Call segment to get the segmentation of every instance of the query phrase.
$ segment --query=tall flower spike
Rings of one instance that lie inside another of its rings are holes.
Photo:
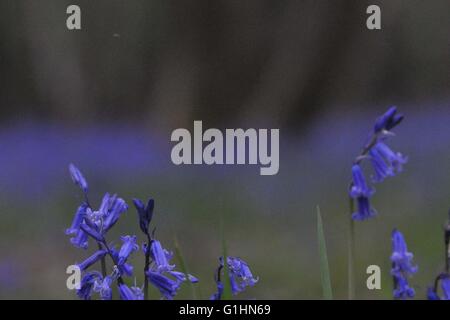
[[[69,166],[69,170],[71,175],[72,180],[86,195],[88,191],[88,184],[86,180],[80,171],[74,164],[70,164]]]
[[[351,188],[349,193],[351,198],[356,199],[358,207],[356,212],[352,213],[352,220],[365,220],[376,215],[376,211],[370,206],[369,198],[373,195],[374,189],[368,186],[365,178],[361,168],[359,164],[355,164],[352,168],[352,172],[353,180]]]
[[[394,284],[395,286],[393,294],[395,299],[401,299],[412,298],[415,294],[414,289],[411,288],[408,283],[408,278],[418,271],[418,267],[412,265],[412,260],[413,256],[412,253],[408,252],[407,246],[403,236],[398,230],[394,229],[392,233],[392,252],[391,258],[392,266],[391,273],[394,279]]]

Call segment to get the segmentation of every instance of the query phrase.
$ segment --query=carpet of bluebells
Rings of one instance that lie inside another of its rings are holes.
[[[190,274],[176,270],[176,266],[170,263],[174,254],[163,247],[160,241],[156,240],[155,229],[151,224],[154,211],[154,200],[150,199],[145,203],[138,199],[133,199],[136,215],[136,221],[141,232],[145,235],[147,242],[138,245],[136,235],[124,235],[120,237],[121,245],[116,247],[108,238],[108,233],[128,210],[128,204],[120,197],[106,193],[101,201],[100,205],[97,210],[91,206],[88,183],[81,172],[75,165],[71,164],[69,168],[73,183],[78,186],[83,194],[83,200],[76,212],[71,226],[66,230],[66,234],[71,236],[70,241],[74,247],[86,250],[91,245],[95,247],[96,251],[84,260],[76,265],[83,274],[77,290],[78,297],[89,301],[95,293],[102,300],[113,300],[113,285],[117,288],[119,298],[123,300],[141,300],[148,299],[148,285],[152,285],[158,289],[162,298],[170,300],[174,298],[181,285],[186,282],[196,283],[200,280]],[[254,286],[257,282],[246,262],[238,257],[226,256],[227,268],[224,268],[224,258],[220,256],[218,269],[215,273],[215,279],[217,286],[217,291],[211,295],[211,299],[218,300],[222,298],[224,290],[223,279],[223,272],[227,270],[231,291],[233,295],[240,293],[248,286]],[[129,284],[126,278],[133,278],[133,274],[139,269],[127,262],[130,255],[140,253],[144,256],[144,283],[141,287],[133,281]],[[106,258],[110,259],[113,266],[112,270],[107,270]],[[92,265],[100,265],[100,269],[94,270]]]

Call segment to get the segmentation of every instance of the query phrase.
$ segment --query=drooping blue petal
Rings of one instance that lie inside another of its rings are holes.
[[[123,242],[122,246],[118,254],[118,259],[117,263],[122,266],[126,261],[131,253],[139,249],[139,247],[136,243],[137,236],[132,236],[126,235],[128,236],[122,236],[121,239]]]
[[[94,227],[92,227],[85,223],[84,223],[80,225],[80,229],[82,230],[97,241],[102,243],[104,242],[104,238],[103,235],[98,232]]]
[[[80,171],[75,165],[71,164],[70,163],[69,168],[70,174],[73,182],[86,194],[88,191],[88,184],[84,177]]]
[[[221,300],[223,293],[224,288],[222,283],[219,281],[217,281],[217,292],[213,294],[210,298],[210,300]]]
[[[436,292],[435,291],[433,287],[429,287],[427,290],[427,299],[430,300],[440,300],[440,298]]]
[[[176,294],[182,282],[180,281],[171,279],[161,273],[148,270],[146,274],[150,282],[151,283],[157,288],[166,299],[170,300],[174,299],[173,298]]]
[[[77,294],[80,299],[86,300],[90,300],[95,283],[97,281],[102,279],[102,277],[99,272],[94,271],[93,272],[89,272],[84,275],[81,281],[80,285],[80,289],[77,290]]]
[[[168,264],[171,258],[172,258],[172,254],[170,252],[163,248],[160,242],[156,240],[154,240],[151,244],[151,255],[157,267],[157,271],[162,272],[167,271],[171,271],[176,266]]]
[[[363,221],[373,217],[377,215],[377,212],[370,205],[369,198],[365,197],[360,197],[358,198],[357,199],[357,211],[352,214],[352,219],[356,221]]]
[[[123,213],[128,210],[128,206],[124,200],[120,198],[115,198],[113,202],[110,205],[110,207],[107,213],[107,215],[104,221],[103,228],[103,232],[106,232],[113,227],[120,217],[122,213]]]
[[[127,276],[131,277],[133,275],[133,271],[134,267],[130,264],[125,262],[125,263],[118,265],[117,266],[121,276]],[[111,253],[113,257],[116,262],[119,260],[119,250],[118,252],[115,248],[111,248]]]
[[[87,203],[83,203],[77,210],[74,217],[72,224],[70,228],[66,229],[66,235],[71,235],[75,234],[79,231],[81,223],[82,223],[86,215],[86,211],[88,207]]]
[[[121,300],[138,300],[138,298],[135,294],[126,284],[122,283],[120,284],[119,285],[119,293]]]
[[[443,294],[443,299],[446,300],[450,300],[450,276],[446,275],[442,280],[441,278],[441,287]]]
[[[398,230],[394,229],[392,233],[392,253],[391,258],[392,266],[391,273],[394,279],[395,286],[393,294],[396,299],[404,299],[413,297],[415,295],[415,291],[410,287],[408,282],[408,278],[418,271],[418,267],[412,264],[413,254],[408,252],[407,245],[402,234]]]
[[[114,279],[110,276],[106,276],[103,280],[104,281],[99,281],[95,283],[94,287],[94,291],[99,293],[101,299],[104,300],[111,300],[112,298],[112,290],[111,285]]]
[[[105,250],[99,250],[82,262],[78,264],[77,264],[80,269],[80,270],[84,271],[85,270],[94,264],[102,258],[107,254],[107,251]]]
[[[70,239],[70,241],[74,246],[78,248],[87,249],[88,247],[88,234],[86,233],[81,229],[79,229],[75,236]]]
[[[392,151],[386,144],[382,142],[379,142],[372,148],[377,151],[380,157],[381,158],[385,161],[388,167],[392,168],[392,174],[398,173],[402,171],[403,167],[403,165],[407,163],[407,157],[405,157],[400,153]]]
[[[388,165],[380,153],[377,148],[372,148],[369,152],[371,162],[375,172],[375,176],[373,177],[373,181],[378,183],[383,181],[385,178],[396,175],[392,167]]]
[[[393,275],[398,275],[402,273],[405,274],[412,275],[418,271],[418,267],[412,264],[413,254],[410,252],[408,252],[407,245],[401,232],[395,229],[394,229],[392,233],[392,252],[391,259],[393,266],[391,271]]]
[[[409,286],[408,282],[406,278],[402,276],[396,277],[398,276],[394,276],[395,288],[393,294],[394,298],[397,299],[402,299],[413,298],[415,295],[415,290]]]
[[[178,280],[182,282],[187,281],[185,273],[177,271],[169,271],[168,273]],[[188,275],[188,280],[192,283],[197,283],[199,282],[198,278],[195,277],[189,274]]]
[[[359,164],[355,164],[352,168],[352,172],[353,180],[352,186],[350,190],[350,195],[352,198],[365,197],[367,198],[373,195],[374,191],[373,188],[369,187],[368,186],[360,165]]]

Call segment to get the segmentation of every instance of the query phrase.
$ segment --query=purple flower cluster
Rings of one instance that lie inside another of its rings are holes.
[[[407,158],[400,153],[394,151],[386,144],[386,140],[394,134],[390,131],[403,120],[403,115],[397,113],[397,107],[390,107],[387,112],[377,119],[368,143],[364,147],[361,153],[356,158],[352,167],[352,182],[349,192],[349,196],[357,203],[357,209],[352,215],[352,219],[357,220],[366,220],[376,215],[376,211],[370,206],[370,198],[375,192],[374,188],[369,186],[364,175],[362,167],[362,161],[369,159],[374,173],[372,177],[372,182],[377,183],[384,181],[387,177],[391,177],[402,171],[402,166],[407,162]]]
[[[128,206],[124,200],[116,195],[105,194],[98,209],[93,209],[90,203],[88,194],[89,188],[87,181],[78,168],[71,164],[69,170],[74,184],[79,187],[85,197],[75,214],[71,226],[66,230],[66,234],[72,236],[70,240],[75,247],[85,249],[89,248],[89,241],[93,241],[96,245],[96,251],[83,261],[76,264],[82,273],[82,278],[77,294],[79,298],[89,300],[95,292],[103,300],[111,300],[113,296],[113,286],[116,286],[120,299],[125,300],[143,300],[148,298],[148,287],[149,283],[156,287],[161,294],[162,298],[170,300],[175,297],[182,283],[187,282],[196,283],[200,281],[194,276],[175,270],[176,265],[169,263],[174,255],[164,248],[160,242],[154,238],[154,231],[150,232],[150,224],[152,220],[154,208],[154,200],[150,199],[145,205],[139,198],[133,200],[138,216],[140,229],[146,237],[146,242],[142,244],[142,250],[145,256],[144,277],[144,284],[142,288],[135,285],[130,287],[125,283],[124,278],[133,276],[133,266],[127,261],[134,252],[140,251],[136,235],[126,235],[120,237],[122,244],[118,249],[112,244],[107,242],[107,234],[123,214],[128,210]],[[258,281],[252,275],[247,264],[240,259],[229,257],[228,261],[232,288],[235,294],[242,291],[248,286],[252,286]],[[106,258],[110,259],[113,264],[112,271],[108,273],[106,269]],[[101,272],[94,270],[90,270],[92,266],[101,261]]]
[[[252,287],[258,282],[258,278],[254,277],[247,263],[241,259],[236,257],[227,257],[227,264],[229,272],[229,276],[232,295],[236,295],[245,290],[245,288],[249,286]],[[216,276],[217,292],[212,295],[210,299],[213,300],[219,300],[222,298],[224,287],[222,281],[222,272],[224,268],[223,257],[218,260],[220,261]]]
[[[402,233],[395,229],[394,229],[392,233],[392,252],[391,259],[392,265],[391,274],[394,280],[394,298],[399,299],[403,299],[410,298],[414,297],[415,293],[414,289],[409,286],[408,282],[408,278],[412,275],[417,272],[418,268],[412,264],[413,254],[408,251],[407,246]]]

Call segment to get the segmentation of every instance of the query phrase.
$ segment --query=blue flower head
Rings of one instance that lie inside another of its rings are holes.
[[[228,266],[230,283],[232,294],[235,295],[245,290],[245,288],[249,286],[252,287],[258,282],[258,278],[254,277],[247,263],[241,259],[236,257],[227,257],[227,264]],[[222,296],[224,287],[221,279],[224,265],[223,262],[223,257],[219,257],[220,264],[216,276],[217,292],[213,294],[210,298],[212,300],[220,300]]]
[[[412,264],[413,254],[410,252],[408,252],[407,245],[401,232],[395,229],[394,229],[392,233],[392,252],[391,259],[393,266],[391,271],[393,275],[397,275],[401,274],[412,275],[418,271],[418,267]]]
[[[118,259],[117,263],[122,266],[126,261],[127,260],[131,253],[139,249],[139,247],[136,243],[136,236],[132,236],[126,235],[128,236],[122,236],[121,239],[123,242],[122,246],[118,254]]]
[[[357,211],[352,214],[352,219],[357,220],[365,220],[376,215],[376,211],[370,206],[369,198],[373,195],[374,189],[368,186],[360,165],[355,163],[352,168],[352,172],[353,180],[352,185],[350,189],[350,197],[357,200]]]
[[[80,289],[77,290],[77,294],[80,299],[86,300],[90,300],[91,298],[93,289],[96,282],[98,280],[102,278],[101,274],[95,271],[91,272],[89,272],[84,275],[81,281],[80,285]]]
[[[81,263],[78,264],[78,268],[79,267],[81,271],[84,271],[91,266],[104,257],[107,253],[107,251],[105,250],[98,250],[96,252]]]
[[[146,206],[141,200],[137,199],[133,199],[133,202],[138,213],[139,218],[139,222],[140,228],[142,232],[148,235],[149,233],[148,227],[152,219],[154,208],[154,200],[150,198]]]
[[[69,167],[70,174],[73,182],[86,194],[87,194],[88,190],[88,184],[86,180],[80,171],[74,164],[70,164]]]
[[[164,298],[171,300],[173,299],[182,283],[179,279],[172,279],[161,273],[149,270],[146,274],[150,282],[160,291]]]
[[[141,292],[137,291],[135,287],[134,287],[130,289],[126,284],[122,283],[120,283],[119,286],[119,293],[121,300],[142,300],[143,298],[143,294],[142,296]]]
[[[173,256],[173,254],[167,250],[163,248],[160,242],[156,240],[153,240],[151,244],[151,255],[156,265],[156,268],[158,272],[170,271],[174,269],[175,265],[173,265],[169,264],[169,262]]]
[[[112,298],[112,290],[111,286],[114,279],[110,276],[106,276],[102,281],[96,281],[93,289],[94,291],[99,293],[99,295],[102,300],[111,300]]]
[[[418,271],[418,268],[412,264],[413,254],[408,251],[406,243],[402,234],[398,230],[394,229],[392,233],[392,252],[391,258],[392,266],[391,273],[394,279],[395,288],[393,293],[395,298],[401,299],[412,298],[415,294],[414,289],[411,288],[408,283],[408,278]]]
[[[391,107],[380,117],[377,120],[374,127],[374,133],[378,133],[382,131],[389,131],[396,126],[402,121],[404,117],[402,114],[397,114],[397,109],[394,105],[393,107]]]

